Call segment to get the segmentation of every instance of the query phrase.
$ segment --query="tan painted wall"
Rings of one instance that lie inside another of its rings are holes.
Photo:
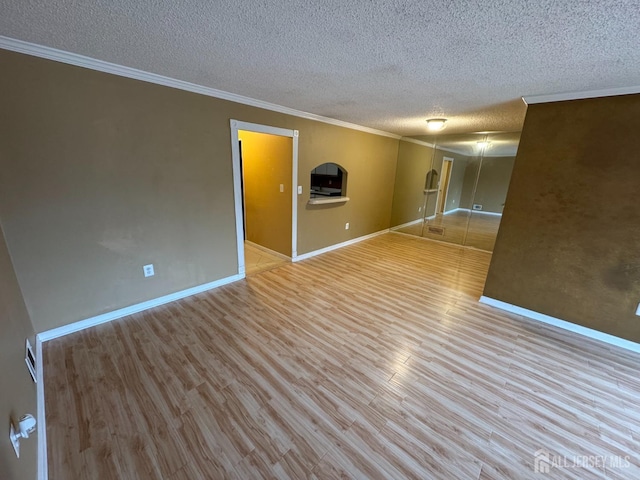
[[[291,257],[292,232],[292,138],[245,131],[239,131],[239,138],[242,143],[246,238],[250,241]],[[283,184],[283,192],[279,191]]]
[[[422,218],[423,213],[417,209],[424,207],[424,190],[426,174],[431,168],[433,149],[429,147],[406,141],[401,141],[399,146],[397,167],[396,171],[391,222],[391,226],[402,225]]]
[[[487,296],[640,343],[640,319],[634,313],[640,298],[640,210],[637,205],[640,180],[640,137],[637,133],[640,126],[640,95],[621,96],[533,105],[529,106],[503,215],[484,292]]]
[[[502,213],[514,164],[515,157],[483,157],[481,168],[480,167],[480,157],[469,157],[464,177],[461,198],[461,208],[471,209],[473,204],[481,204],[483,207],[482,211],[497,213]],[[474,187],[477,178],[477,186],[474,197]],[[478,177],[478,168],[481,172]]]
[[[472,203],[481,204],[484,212],[502,213],[515,160],[515,157],[484,157],[478,181],[475,197]]]
[[[454,164],[450,184],[451,197],[447,198],[446,211],[458,208],[456,204],[460,201],[460,195],[457,193],[463,189],[462,185],[460,181],[462,175],[461,169],[466,167],[466,161],[467,157],[459,154],[437,149],[433,158],[433,165],[429,168],[433,168],[438,174],[438,182],[444,181],[441,177],[442,173],[443,157],[454,158]],[[426,211],[428,216],[434,215],[437,205],[437,193],[429,194]]]
[[[21,442],[21,458],[17,459],[9,440],[9,418],[16,420],[25,413],[30,413],[36,416],[36,387],[31,379],[24,361],[25,349],[25,339],[29,337],[35,352],[34,330],[28,315],[13,268],[2,231],[0,231],[0,419],[0,478],[4,480],[35,480],[37,475],[37,434]]]
[[[237,269],[231,154],[230,119],[299,130],[299,183],[305,190],[298,198],[298,254],[305,253],[389,227],[398,145],[398,140],[370,134],[10,52],[0,51],[1,130],[0,151],[0,215],[18,279],[35,329],[39,332],[235,274]],[[308,208],[310,173],[317,164],[335,162],[347,168],[349,203],[328,208]],[[156,266],[156,276],[144,280],[141,267],[149,262]],[[351,230],[344,230],[345,222],[351,222]]]

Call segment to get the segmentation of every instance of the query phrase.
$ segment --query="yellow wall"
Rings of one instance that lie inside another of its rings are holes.
[[[29,56],[0,50],[0,132],[0,217],[15,270],[35,331],[39,332],[237,274],[236,237],[231,152],[230,119],[299,130],[299,182],[305,192],[298,196],[298,254],[305,253],[388,228],[399,140],[380,136]],[[336,162],[348,170],[348,204],[317,208],[308,206],[311,169],[325,162]],[[156,276],[144,279],[142,265],[155,264]],[[351,222],[351,230],[344,230],[345,222]]]
[[[2,232],[0,228],[0,419],[0,478],[4,480],[35,480],[37,467],[37,434],[22,441],[20,446],[21,458],[17,459],[9,440],[9,418],[16,420],[25,413],[30,413],[36,416],[36,388],[25,365],[25,339],[29,337],[35,353],[34,330],[26,310]]]
[[[252,242],[291,257],[292,232],[292,138],[245,131],[239,131],[242,148],[246,239]],[[283,192],[279,191],[283,184]]]

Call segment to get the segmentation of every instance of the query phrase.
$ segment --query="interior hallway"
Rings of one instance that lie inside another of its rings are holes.
[[[264,271],[279,267],[291,262],[291,261],[279,256],[272,254],[250,242],[245,242],[244,246],[245,262],[245,271],[247,276]]]
[[[44,349],[49,467],[51,480],[91,478],[107,479],[296,478],[432,478],[441,479],[538,478],[533,469],[534,453],[542,447],[557,455],[629,455],[630,466],[624,469],[554,469],[544,478],[640,478],[638,451],[640,377],[640,356],[478,304],[491,255],[486,253],[391,233],[275,270],[267,271],[224,287],[45,343]]]

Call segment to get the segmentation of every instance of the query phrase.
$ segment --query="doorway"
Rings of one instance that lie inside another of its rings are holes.
[[[245,275],[273,268],[289,262],[296,257],[297,235],[297,164],[298,132],[296,131],[232,120],[231,125],[234,192],[238,257],[238,274]]]
[[[451,175],[453,168],[453,163],[454,159],[445,157],[443,159],[441,180],[439,184],[436,214],[444,214],[446,211],[446,204],[448,193]]]

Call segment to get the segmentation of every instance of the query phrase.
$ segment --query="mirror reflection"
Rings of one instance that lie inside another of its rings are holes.
[[[493,250],[512,172],[521,132],[504,133],[474,133],[459,135],[426,136],[403,139],[400,148],[392,214],[393,230],[430,239],[463,245],[487,251]],[[419,184],[415,181],[416,177],[420,179]]]

